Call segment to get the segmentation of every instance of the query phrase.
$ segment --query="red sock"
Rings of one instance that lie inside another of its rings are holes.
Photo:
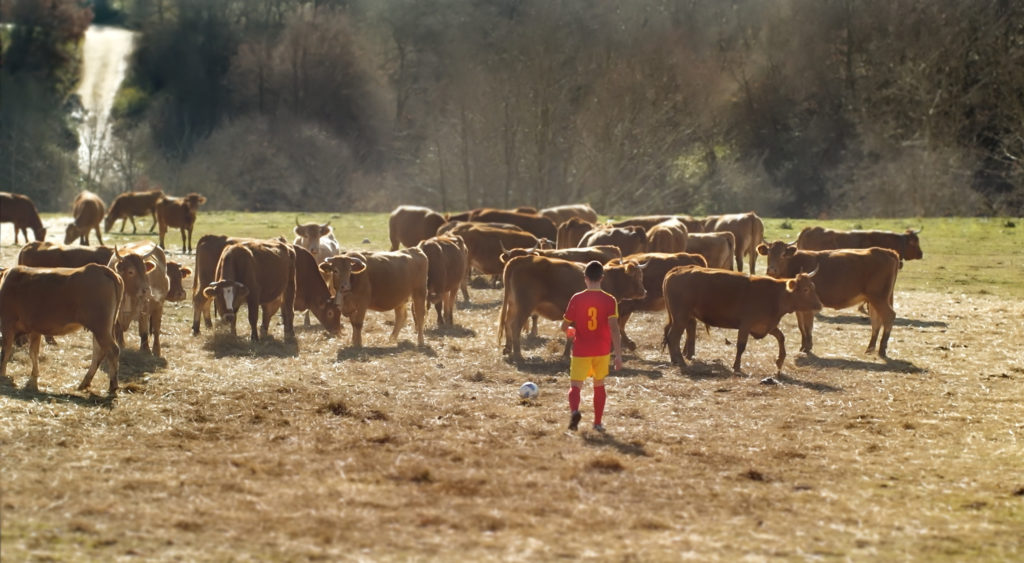
[[[606,400],[606,393],[604,385],[594,386],[594,409],[595,413],[594,418],[594,424],[597,425],[601,424],[604,409]]]
[[[574,386],[570,388],[569,395],[569,405],[571,411],[575,411],[579,410],[580,403],[581,401],[580,388]]]

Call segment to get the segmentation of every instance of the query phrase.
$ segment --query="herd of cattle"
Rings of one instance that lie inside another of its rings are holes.
[[[406,322],[410,302],[417,343],[422,347],[428,305],[435,306],[438,326],[452,325],[458,292],[469,301],[468,280],[472,269],[502,285],[503,293],[497,338],[512,362],[521,362],[521,336],[527,328],[536,335],[538,315],[559,322],[571,296],[584,288],[584,264],[595,259],[606,265],[602,287],[618,299],[622,344],[633,351],[637,345],[626,333],[628,319],[637,311],[668,311],[663,341],[674,364],[693,357],[697,323],[739,331],[733,369],[739,370],[747,338],[773,335],[779,342],[778,366],[781,371],[786,352],[779,322],[787,313],[796,313],[803,352],[811,352],[814,313],[824,307],[838,309],[865,304],[873,326],[868,350],[884,356],[894,319],[893,290],[902,261],[922,258],[917,232],[837,231],[816,227],[804,229],[794,244],[763,241],[763,222],[754,212],[697,218],[681,215],[642,216],[602,224],[589,204],[567,205],[549,208],[477,209],[459,214],[442,214],[423,207],[400,206],[389,215],[390,251],[342,251],[329,224],[295,224],[293,242],[205,234],[195,245],[194,270],[166,258],[164,246],[167,227],[181,228],[183,253],[192,252],[191,235],[202,196],[170,197],[154,191],[121,193],[107,211],[99,197],[84,191],[75,201],[64,244],[44,242],[45,230],[32,202],[20,195],[0,192],[0,222],[12,222],[28,242],[20,249],[17,265],[0,273],[0,331],[2,335],[1,379],[16,342],[28,341],[32,370],[27,389],[37,389],[40,341],[85,327],[93,336],[93,359],[79,389],[87,389],[101,361],[109,361],[110,393],[116,392],[120,348],[132,321],[137,323],[141,350],[159,356],[163,304],[187,299],[183,280],[192,275],[193,334],[212,327],[211,306],[236,335],[236,318],[245,304],[252,341],[267,336],[271,318],[280,310],[285,340],[294,339],[294,313],[305,311],[308,326],[311,314],[330,335],[340,335],[343,315],[351,323],[353,348],[362,347],[362,327],[368,311],[394,311],[393,341]],[[159,229],[159,243],[141,242],[113,248],[103,246],[99,224],[108,232],[119,218],[124,222],[148,214]],[[767,276],[753,275],[758,255],[767,256]],[[102,246],[87,246],[93,229]],[[37,240],[29,243],[26,229],[32,229]],[[742,273],[746,258],[750,274]],[[68,246],[77,238],[82,246]]]

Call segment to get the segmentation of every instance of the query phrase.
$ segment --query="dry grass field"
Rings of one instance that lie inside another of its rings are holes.
[[[427,345],[419,349],[408,325],[396,343],[387,341],[392,314],[369,313],[362,351],[352,351],[347,323],[340,339],[328,339],[315,327],[298,329],[298,343],[284,343],[279,322],[271,324],[271,338],[254,345],[223,333],[190,336],[191,304],[169,305],[161,360],[140,353],[133,337],[122,354],[121,392],[107,398],[105,371],[98,374],[89,393],[74,391],[88,364],[91,346],[85,333],[60,338],[57,346],[44,345],[39,394],[23,391],[29,368],[26,350],[17,351],[0,386],[1,560],[5,561],[226,560],[629,561],[812,559],[895,560],[1021,560],[1024,556],[1024,329],[1022,225],[980,253],[961,236],[976,223],[965,220],[962,229],[928,225],[922,237],[926,259],[906,264],[894,298],[898,317],[887,360],[864,354],[870,326],[856,310],[824,311],[815,326],[815,356],[799,354],[795,319],[783,319],[789,356],[776,386],[759,383],[774,372],[775,340],[751,340],[744,357],[744,374],[731,372],[735,332],[717,329],[698,337],[696,362],[681,371],[660,347],[664,314],[637,313],[627,327],[639,347],[610,379],[605,435],[592,432],[591,386],[584,388],[581,431],[566,432],[568,378],[556,322],[541,322],[541,337],[528,341],[520,367],[503,362],[495,335],[502,291],[477,287],[456,312],[456,328],[438,331],[433,313],[428,318]],[[955,264],[971,262],[968,276],[1002,272],[993,283],[945,281]],[[3,226],[0,265],[11,265],[16,256],[8,224]],[[517,387],[530,379],[542,389],[537,401],[519,401]],[[171,232],[174,259],[190,262]],[[290,215],[270,228],[286,234]],[[773,220],[768,237],[783,236]],[[370,244],[381,248],[380,226]]]

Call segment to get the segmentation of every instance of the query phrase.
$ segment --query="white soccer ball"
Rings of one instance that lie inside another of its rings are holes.
[[[539,393],[539,389],[537,385],[533,382],[526,382],[521,386],[519,390],[519,394],[522,399],[533,399],[537,397]]]

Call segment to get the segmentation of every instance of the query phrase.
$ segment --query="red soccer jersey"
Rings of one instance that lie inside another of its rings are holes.
[[[608,355],[611,350],[611,335],[608,319],[612,317],[618,317],[617,302],[613,296],[599,289],[588,289],[575,294],[571,299],[565,312],[564,319],[574,323],[576,328],[576,334],[573,347],[573,356],[579,356],[583,357]]]

